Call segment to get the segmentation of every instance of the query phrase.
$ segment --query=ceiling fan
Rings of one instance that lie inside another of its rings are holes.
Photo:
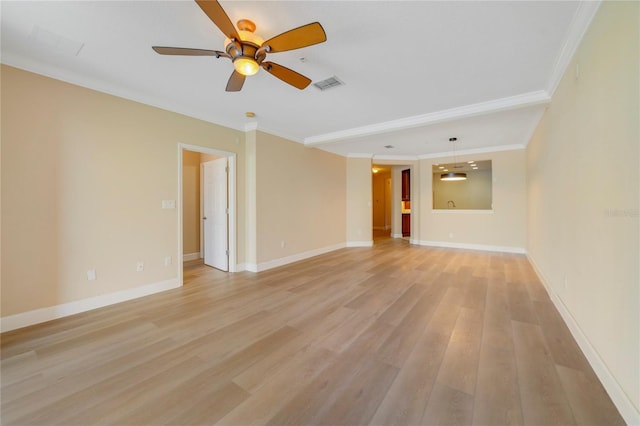
[[[302,48],[326,41],[326,35],[322,26],[317,21],[288,31],[271,38],[265,41],[254,33],[256,26],[252,21],[245,19],[238,21],[238,31],[234,26],[230,19],[217,0],[195,0],[198,5],[227,38],[225,42],[225,51],[172,47],[152,46],[153,50],[160,54],[167,55],[206,56],[224,57],[233,60],[234,70],[226,86],[226,91],[233,92],[241,90],[247,76],[256,74],[261,67],[271,74],[283,81],[301,90],[305,88],[311,83],[310,79],[288,68],[273,62],[265,61],[267,54],[280,52]]]

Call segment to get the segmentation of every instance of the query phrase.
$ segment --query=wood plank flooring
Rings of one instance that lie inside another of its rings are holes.
[[[625,424],[585,359],[524,256],[411,246],[405,240],[382,238],[371,248],[348,248],[261,273],[224,273],[195,262],[185,265],[185,287],[1,335],[1,420],[3,425],[279,425],[616,425]]]

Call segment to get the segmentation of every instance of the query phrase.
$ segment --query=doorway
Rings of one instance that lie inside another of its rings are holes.
[[[373,227],[372,232],[374,242],[381,239],[388,238],[391,236],[392,220],[392,180],[391,169],[389,166],[373,165],[372,170],[372,223]]]
[[[179,192],[178,237],[179,281],[183,285],[185,262],[204,262],[223,271],[236,272],[236,154],[229,152],[193,145],[179,144]]]

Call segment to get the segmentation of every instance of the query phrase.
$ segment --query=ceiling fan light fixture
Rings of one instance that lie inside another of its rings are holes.
[[[451,173],[447,173],[441,174],[440,180],[443,181],[458,181],[464,180],[468,179],[466,173],[459,173],[449,172]]]
[[[256,74],[259,70],[260,67],[256,60],[250,57],[241,56],[234,59],[233,64],[236,71],[241,74],[246,76],[250,76]]]

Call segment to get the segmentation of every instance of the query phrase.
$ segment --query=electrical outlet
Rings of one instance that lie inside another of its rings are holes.
[[[137,272],[141,272],[144,271],[144,262],[142,261],[138,261],[136,266],[136,270]]]
[[[172,263],[172,258],[171,256],[167,256],[166,258],[165,256],[164,262],[164,266],[170,266]]]
[[[285,244],[286,245],[284,240],[282,240],[280,244],[281,248],[285,248]]]
[[[450,232],[449,234],[449,238],[451,239],[454,238],[454,233]]]
[[[90,281],[95,281],[96,279],[96,270],[94,269],[91,269],[87,270],[87,280]]]

